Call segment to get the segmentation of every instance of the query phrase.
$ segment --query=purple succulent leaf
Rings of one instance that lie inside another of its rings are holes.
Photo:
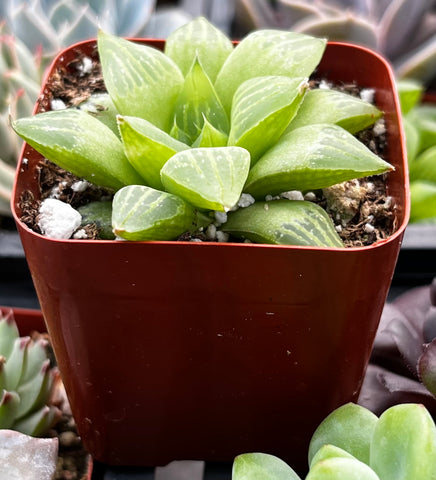
[[[436,339],[436,307],[431,306],[425,316],[424,326],[423,330],[424,342],[429,343]]]
[[[410,38],[412,38],[426,14],[432,6],[432,1],[428,0],[393,0],[386,10],[379,24],[379,48],[390,58],[394,58],[403,52],[405,48],[410,44]]]
[[[398,78],[413,78],[418,80],[427,85],[436,77],[434,66],[436,62],[436,35],[434,35],[422,45],[413,50],[404,57],[401,58],[394,62],[394,65]]]
[[[422,355],[419,360],[418,367],[420,377],[422,382],[429,391],[436,397],[436,339],[429,343],[426,347]]]
[[[411,323],[417,331],[422,331],[425,315],[431,305],[429,291],[429,286],[418,287],[410,289],[396,298],[392,303],[407,319],[409,323]]]
[[[430,301],[433,306],[436,307],[436,278],[435,276],[430,286]]]
[[[407,54],[407,52],[418,48],[436,34],[436,13],[431,12],[427,12],[421,23],[418,28],[414,33],[411,39],[410,44],[407,48],[402,54]]]
[[[425,386],[418,381],[396,374],[377,365],[370,364],[367,369],[358,402],[362,406],[366,407],[377,415],[379,415],[388,408],[400,403],[421,403],[426,407],[434,418],[436,418],[436,398],[427,390]]]
[[[376,48],[377,40],[376,26],[365,19],[356,17],[350,14],[331,17],[324,17],[319,19],[311,17],[300,22],[293,27],[294,31],[318,37],[325,37],[333,41],[346,41],[367,46],[371,48]]]
[[[240,0],[236,2],[235,20],[236,18],[237,29],[243,34],[247,33],[255,29],[268,28],[279,28],[282,23],[286,23],[286,20],[279,17],[277,13],[268,0]]]
[[[368,5],[368,14],[369,18],[373,19],[377,24],[379,21],[383,16],[387,9],[391,3],[392,0],[367,0],[366,2]]]
[[[318,3],[312,3],[302,0],[281,0],[278,4],[277,13],[282,19],[281,23],[284,28],[289,28],[293,29],[293,25],[307,18],[312,17],[316,18],[322,16],[321,5]]]

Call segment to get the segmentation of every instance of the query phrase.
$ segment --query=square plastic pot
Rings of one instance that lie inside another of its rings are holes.
[[[338,82],[356,82],[363,87],[374,88],[376,104],[385,112],[388,139],[387,158],[397,169],[387,177],[388,193],[395,203],[396,231],[391,237],[368,247],[344,249],[243,244],[53,240],[32,232],[20,220],[19,199],[26,190],[40,198],[37,182],[39,154],[25,144],[15,180],[13,211],[41,306],[78,428],[86,448],[96,460],[111,464],[162,465],[177,459],[230,461],[239,453],[257,451],[278,455],[298,469],[306,469],[308,443],[315,428],[326,415],[341,404],[357,400],[385,299],[390,285],[409,212],[409,198],[405,152],[393,75],[385,60],[365,48],[329,43],[317,75]],[[43,94],[50,86],[50,78],[60,65],[65,66],[80,54],[95,56],[96,44],[90,40],[59,53],[49,72],[36,111],[49,108]],[[161,48],[163,43],[154,40],[153,44]]]

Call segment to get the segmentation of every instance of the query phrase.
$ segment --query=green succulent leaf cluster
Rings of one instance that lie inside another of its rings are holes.
[[[314,433],[310,443],[308,457],[310,469],[304,480],[416,480],[421,479],[432,480],[436,479],[436,427],[430,414],[422,404],[403,404],[390,407],[378,417],[368,410],[358,405],[350,403],[342,406],[331,413],[319,426]],[[261,453],[250,453],[235,457],[232,480],[256,480],[262,478],[273,480],[301,480],[292,468],[280,459],[274,456]]]
[[[436,105],[432,103],[426,103],[422,102],[423,86],[420,82],[410,80],[403,80],[398,82],[398,88],[403,116],[409,167],[411,198],[411,211],[410,222],[436,223]]]
[[[375,106],[341,92],[316,95],[315,90],[308,93],[308,78],[321,60],[326,44],[325,40],[306,35],[274,30],[260,30],[249,35],[236,46],[220,31],[203,18],[197,18],[168,37],[164,52],[99,31],[98,47],[107,93],[99,98],[109,106],[101,117],[83,108],[48,112],[14,122],[13,127],[20,136],[49,159],[78,176],[116,191],[113,204],[112,227],[118,237],[128,240],[173,240],[186,231],[194,231],[214,221],[215,211],[227,214],[229,224],[224,230],[233,235],[254,241],[338,247],[343,245],[326,214],[316,204],[275,201],[246,207],[244,214],[236,211],[242,194],[249,194],[258,201],[290,190],[311,191],[356,178],[387,172],[394,168],[355,139],[352,134],[371,125],[383,115]],[[268,221],[262,220],[270,206]]]
[[[41,436],[58,420],[60,413],[56,407],[50,404],[50,400],[54,383],[57,376],[57,370],[51,366],[47,354],[47,345],[44,339],[33,340],[29,337],[20,337],[11,311],[0,312],[0,428],[15,430],[33,436]]]

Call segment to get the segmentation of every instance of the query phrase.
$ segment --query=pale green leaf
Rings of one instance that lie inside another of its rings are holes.
[[[423,85],[421,82],[411,79],[399,79],[396,83],[398,93],[402,112],[404,114],[406,114],[414,107],[420,102],[424,89]]]
[[[111,129],[113,133],[119,137],[119,131],[117,123],[117,118],[118,112],[109,94],[105,93],[95,93],[86,100],[78,105],[78,108],[85,111],[89,114],[93,116]]]
[[[336,409],[322,421],[314,433],[311,440],[309,448],[309,463],[311,464],[313,458],[320,448],[326,444],[331,444],[344,450],[362,462],[369,464],[371,439],[378,419],[377,416],[364,407],[352,403],[348,403]]]
[[[196,221],[196,217],[193,207],[177,196],[144,186],[131,185],[119,190],[115,195],[113,200],[112,223],[114,234],[126,240],[138,240],[142,241],[157,240],[173,240],[183,233],[192,229]]]
[[[241,84],[248,79],[259,76],[280,75],[292,77],[309,77],[321,59],[326,45],[326,40],[297,33],[274,30],[260,30],[251,33],[241,41],[228,57],[218,75],[215,85],[216,90],[226,110],[230,112],[233,95]]]
[[[7,429],[11,428],[13,424],[15,419],[15,415],[20,403],[20,398],[16,392],[10,392],[3,390],[0,397],[0,429]]]
[[[191,145],[201,132],[205,118],[217,129],[225,133],[229,131],[229,124],[227,116],[211,82],[207,76],[198,60],[196,59],[186,77],[182,90],[177,98],[174,111],[175,121],[179,128],[189,136]]]
[[[197,56],[211,81],[214,82],[218,73],[226,59],[233,49],[233,44],[221,31],[214,26],[205,18],[199,17],[181,27],[167,37],[165,48],[165,54],[171,58],[179,67],[183,74],[186,76]]]
[[[176,120],[174,117],[173,125],[170,132],[170,136],[174,138],[179,141],[188,145],[192,142],[190,136],[179,127],[176,122]]]
[[[414,161],[417,155],[419,150],[420,138],[419,133],[416,127],[412,121],[410,121],[408,117],[404,115],[403,118],[403,124],[406,140],[406,144],[407,156],[409,164]]]
[[[133,167],[141,176],[146,184],[154,188],[159,189],[163,189],[160,177],[160,170],[169,158],[171,158],[175,153],[190,148],[185,144],[175,139],[146,120],[140,118],[127,116],[118,116],[119,127],[125,153],[130,163]]]
[[[53,425],[59,417],[61,415],[59,410],[55,407],[45,405],[38,410],[16,421],[13,426],[13,429],[24,434],[32,436],[40,436],[47,432]]]
[[[22,376],[19,383],[23,384],[27,382],[40,372],[42,368],[44,363],[48,359],[47,346],[47,341],[43,339],[37,339],[39,340],[32,341],[29,346],[27,352],[27,360],[25,364]]]
[[[368,465],[353,458],[334,457],[317,463],[310,470],[305,480],[381,480],[377,475]]]
[[[85,112],[77,109],[66,109],[57,111],[51,111],[18,120],[12,123],[14,130],[28,143],[48,159],[79,177],[84,178],[95,184],[116,190],[125,185],[143,183],[141,176],[135,171],[128,161],[119,138],[107,127],[101,122]]]
[[[338,125],[353,134],[362,130],[374,124],[376,120],[382,116],[382,112],[378,108],[371,104],[351,95],[336,90],[328,89],[315,89],[308,92],[305,97],[296,117],[294,118],[289,126],[289,131],[306,125],[324,123],[329,123]]]
[[[193,148],[210,147],[222,147],[227,145],[228,140],[228,136],[224,133],[217,129],[204,118],[204,121],[202,129],[199,135],[195,141],[192,145]]]
[[[4,366],[5,384],[5,388],[8,390],[16,390],[24,371],[27,359],[27,351],[31,340],[30,337],[21,337],[14,340],[13,348]]]
[[[232,480],[300,480],[300,478],[291,467],[278,457],[269,454],[261,453],[248,453],[246,454],[238,455],[234,461],[232,471]]]
[[[375,427],[371,443],[370,458],[370,465],[382,480],[416,480],[420,479],[431,480],[436,480],[436,428],[432,417],[423,405],[415,404],[402,404],[391,407],[382,414]]]
[[[436,183],[436,144],[421,153],[414,160],[409,163],[409,167],[410,179],[412,181],[418,180],[427,181],[431,182]]]
[[[334,445],[326,444],[321,447],[313,457],[310,463],[310,467],[314,466],[317,462],[326,460],[330,458],[338,458],[336,457],[355,459],[352,455],[346,451]]]
[[[325,124],[316,124],[298,128],[286,134],[269,150],[258,161],[251,170],[245,186],[244,191],[251,194],[256,198],[262,198],[269,194],[273,195],[292,190],[305,190],[323,188],[345,181],[394,170],[392,166],[374,154],[358,140],[345,130],[338,126]]]
[[[249,170],[250,160],[250,155],[245,149],[238,147],[217,147],[215,148],[195,148],[177,153],[165,164],[161,171],[162,182],[166,190],[185,199],[186,201],[199,208],[223,211],[228,211],[236,204],[240,197]]]
[[[120,114],[144,118],[165,131],[169,131],[175,100],[183,84],[184,79],[180,70],[174,62],[160,51],[149,46],[135,43],[100,31],[98,35],[98,47],[106,88]]]
[[[420,104],[409,111],[407,115],[408,120],[413,123],[418,131],[420,138],[419,151],[421,152],[430,147],[436,145],[436,105],[430,104]]]
[[[11,313],[6,312],[3,316],[0,308],[0,355],[8,358],[11,353],[13,348],[14,342],[19,336],[18,329]]]
[[[423,181],[415,181],[410,183],[411,203],[410,223],[419,222],[424,222],[433,219],[432,221],[436,221],[436,183],[434,183]]]
[[[299,77],[293,79],[283,76],[266,76],[253,78],[248,80],[238,87],[233,99],[231,115],[231,126],[228,144],[242,147],[248,150],[251,156],[251,165],[253,165],[263,153],[276,143],[296,113],[299,107],[308,86],[307,79]]]
[[[248,239],[257,243],[334,247],[343,247],[343,244],[326,212],[320,207],[314,203],[303,201],[277,200],[268,202],[257,202],[246,208],[241,208],[228,214],[228,221],[221,226],[222,230],[237,237]]]

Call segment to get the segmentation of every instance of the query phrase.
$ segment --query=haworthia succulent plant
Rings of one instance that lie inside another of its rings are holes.
[[[0,429],[12,429],[29,435],[38,436],[43,434],[59,419],[60,413],[58,409],[50,404],[49,401],[57,374],[55,369],[51,368],[47,353],[46,340],[33,340],[29,337],[20,337],[11,311],[0,311],[0,387],[3,391],[0,397]]]

